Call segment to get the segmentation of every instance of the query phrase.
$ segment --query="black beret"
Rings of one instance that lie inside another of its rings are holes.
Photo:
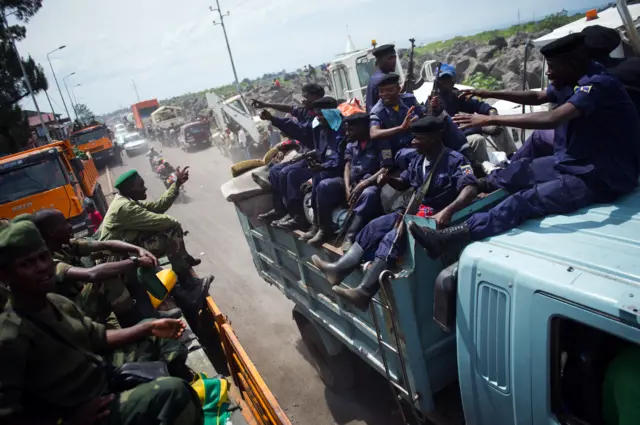
[[[368,125],[370,117],[369,114],[365,113],[356,113],[351,115],[344,117],[343,121],[348,124],[351,125]]]
[[[427,134],[438,131],[442,131],[444,128],[444,120],[438,117],[431,116],[427,116],[413,122],[410,126],[410,129],[413,135]]]
[[[584,42],[585,46],[591,51],[604,54],[608,54],[621,44],[621,35],[614,29],[605,27],[598,25],[594,25],[585,28],[581,31],[585,34]]]
[[[303,85],[301,92],[321,97],[325,95],[325,92],[323,88],[318,84],[313,83],[310,83]]]
[[[378,86],[383,86],[388,85],[399,84],[400,77],[398,74],[394,73],[390,72],[392,73],[385,74],[381,79],[378,84]]]
[[[395,54],[395,46],[392,44],[386,44],[377,47],[373,49],[372,53],[376,58],[380,58],[390,54]]]
[[[326,96],[314,101],[312,105],[314,109],[334,109],[338,107],[337,102],[334,98],[327,96]]]
[[[572,53],[582,47],[584,47],[585,34],[581,32],[577,33],[573,33],[556,40],[544,46],[540,49],[540,53],[548,59]]]

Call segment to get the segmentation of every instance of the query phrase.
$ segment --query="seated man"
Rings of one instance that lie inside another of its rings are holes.
[[[474,98],[465,92],[461,92],[455,88],[456,71],[453,66],[442,63],[439,75],[438,84],[439,94],[428,101],[436,111],[444,110],[451,118],[461,112],[468,113],[476,113],[486,115],[498,115],[497,110],[487,103]],[[505,152],[508,157],[516,151],[516,146],[509,132],[499,126],[488,126],[480,128],[466,127],[463,132],[469,146],[470,161],[481,165],[484,161],[489,161],[488,151],[498,151]]]
[[[183,237],[184,233],[179,222],[171,216],[164,214],[175,201],[179,193],[179,189],[188,179],[188,166],[183,170],[177,167],[177,181],[155,202],[145,201],[147,192],[143,178],[134,170],[127,171],[117,179],[114,185],[119,192],[115,197],[105,215],[100,231],[100,241],[121,240],[145,248],[157,257],[167,256],[174,271],[178,276],[179,284],[172,293],[178,300],[182,300],[199,310],[207,295],[213,276],[198,279],[192,276],[190,268],[199,265],[201,261],[194,258],[187,253]]]
[[[56,268],[56,293],[70,299],[89,317],[94,321],[105,324],[111,313],[115,314],[121,326],[132,326],[146,318],[156,317],[163,318],[176,318],[181,316],[180,310],[176,309],[166,312],[159,312],[154,309],[145,290],[141,288],[132,295],[120,276],[139,267],[157,267],[157,260],[151,253],[144,249],[125,242],[114,240],[100,242],[89,239],[72,239],[71,227],[61,212],[54,209],[44,209],[32,215],[17,216],[14,222],[26,220],[33,222],[37,227],[53,257]],[[82,264],[81,258],[105,251],[131,257],[121,261],[100,264],[86,269]]]
[[[70,300],[51,292],[55,289],[55,267],[51,256],[35,225],[27,220],[0,227],[0,280],[8,284],[11,291],[11,301],[0,317],[0,424],[92,424],[96,423],[141,424],[201,424],[203,419],[199,399],[187,381],[192,376],[185,364],[187,349],[177,340],[186,328],[183,322],[173,319],[161,319],[144,322],[127,329],[110,330],[86,317]],[[122,392],[120,388],[110,388],[112,368],[135,361],[161,361],[167,364],[170,374],[178,377],[163,377]]]
[[[322,182],[318,191],[318,196],[323,200],[322,206],[318,212],[321,227],[327,235],[331,233],[332,219],[331,212],[346,201],[349,205],[351,217],[350,223],[344,223],[347,229],[342,247],[342,251],[347,251],[352,244],[356,235],[366,223],[384,213],[380,197],[381,187],[377,185],[377,178],[383,171],[385,166],[388,169],[393,168],[394,164],[391,148],[386,140],[372,142],[369,138],[369,115],[364,113],[357,113],[344,118],[347,136],[350,142],[347,146],[344,156],[345,162],[344,176],[332,178]],[[344,199],[332,193],[324,193],[324,188],[334,186],[339,185],[345,195]]]
[[[379,176],[379,185],[387,181],[394,189],[402,191],[413,187],[422,198],[420,210],[430,212],[423,215],[431,215],[435,212],[434,218],[439,225],[447,224],[453,214],[466,206],[468,202],[452,202],[456,199],[463,176],[474,175],[467,159],[463,155],[443,146],[444,119],[429,116],[412,123],[411,128],[414,138],[411,144],[417,151],[407,169],[398,177],[391,177],[386,173]],[[403,229],[397,225],[402,225],[403,211],[398,210],[369,222],[357,236],[356,241],[344,255],[335,263],[326,263],[317,256],[312,257],[313,263],[322,271],[333,286],[333,290],[362,310],[366,309],[371,299],[379,289],[378,276],[386,269],[393,268],[404,251],[406,242]],[[343,279],[358,267],[361,261],[373,258],[374,261],[357,288],[346,288],[339,286]],[[396,235],[400,228],[400,236]]]
[[[528,96],[539,99],[540,103],[550,100],[560,105],[552,111],[508,116],[463,115],[454,119],[463,126],[504,125],[527,128],[555,128],[554,141],[555,155],[538,158],[525,158],[512,162],[504,169],[494,171],[485,179],[470,181],[460,194],[460,199],[473,199],[480,192],[488,192],[501,188],[512,195],[489,211],[472,215],[466,223],[443,230],[422,229],[413,223],[410,230],[433,258],[439,257],[453,242],[477,241],[513,229],[527,220],[552,214],[568,213],[598,202],[610,202],[636,188],[638,184],[640,145],[640,118],[623,85],[599,64],[588,59],[583,42],[584,34],[576,33],[562,38],[543,47],[540,52],[547,58],[551,83],[545,92],[529,92]],[[507,92],[500,92],[501,97],[510,100]],[[512,98],[521,98],[524,93],[516,93]],[[565,87],[576,87],[568,94]]]
[[[285,223],[279,222],[275,223],[278,227],[291,229],[304,228],[306,223],[303,206],[304,194],[299,188],[309,179],[313,179],[312,203],[315,213],[313,226],[300,239],[317,243],[326,236],[324,231],[320,231],[318,219],[318,189],[327,194],[333,194],[339,191],[340,186],[334,182],[326,183],[319,189],[321,182],[332,177],[340,176],[342,172],[342,162],[340,156],[339,147],[344,137],[342,117],[337,109],[337,101],[330,97],[324,97],[313,103],[316,116],[314,120],[303,123],[271,116],[267,111],[263,111],[261,115],[264,119],[270,120],[274,125],[309,148],[313,147],[316,152],[316,160],[300,161],[302,165],[287,173],[286,189],[287,193],[287,206],[294,219]]]
[[[380,99],[371,110],[370,129],[370,136],[372,141],[386,140],[390,143],[397,166],[402,169],[407,168],[415,151],[410,148],[412,136],[409,130],[410,123],[426,113],[425,108],[418,104],[414,95],[400,92],[399,75],[390,72],[382,78],[378,85]],[[443,135],[445,147],[459,151],[467,142],[463,134],[453,123],[449,117],[444,117],[445,129]]]

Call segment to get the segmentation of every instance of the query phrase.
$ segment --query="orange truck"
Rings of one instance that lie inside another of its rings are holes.
[[[134,104],[131,106],[134,117],[136,129],[142,130],[146,128],[150,128],[152,126],[151,119],[151,114],[159,108],[159,103],[157,99],[151,99]]]
[[[91,154],[96,164],[99,165],[120,161],[119,155],[114,146],[114,142],[111,137],[111,133],[106,125],[100,124],[98,125],[92,125],[73,132],[70,137],[71,143],[78,149],[83,152]]]
[[[75,155],[73,146],[68,140],[56,141],[46,145],[0,158],[0,218],[11,219],[23,213],[32,213],[44,208],[55,208],[63,213],[71,225],[75,237],[89,236],[88,215],[84,205],[85,197],[93,200],[97,210],[104,214],[109,206],[99,181],[99,174],[91,157],[85,160],[79,158]]]

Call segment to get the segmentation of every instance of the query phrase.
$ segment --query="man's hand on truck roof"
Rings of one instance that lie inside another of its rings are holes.
[[[189,178],[189,166],[188,166],[181,170],[180,166],[176,168],[176,178],[178,186],[180,186],[184,184]]]

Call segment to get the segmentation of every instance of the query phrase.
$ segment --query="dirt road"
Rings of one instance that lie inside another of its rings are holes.
[[[241,342],[269,386],[294,424],[307,425],[344,424],[390,425],[396,422],[388,416],[391,404],[388,386],[384,380],[365,366],[360,373],[360,388],[349,395],[335,395],[325,388],[318,375],[303,344],[291,314],[293,304],[277,289],[268,285],[257,275],[233,206],[222,197],[219,188],[229,177],[230,160],[221,156],[215,148],[193,153],[186,153],[176,148],[162,148],[165,160],[176,166],[190,166],[190,179],[185,187],[189,202],[175,204],[168,213],[181,221],[184,229],[190,232],[186,239],[191,254],[204,260],[197,270],[200,275],[214,274],[216,278],[210,293],[226,315],[228,315]],[[126,169],[136,168],[146,181],[149,199],[155,199],[164,191],[164,186],[151,170],[147,158],[142,155],[131,158],[124,157],[126,166],[113,168],[111,172],[115,178]],[[108,190],[108,178],[101,179]],[[154,144],[156,149],[160,149],[159,144]]]

